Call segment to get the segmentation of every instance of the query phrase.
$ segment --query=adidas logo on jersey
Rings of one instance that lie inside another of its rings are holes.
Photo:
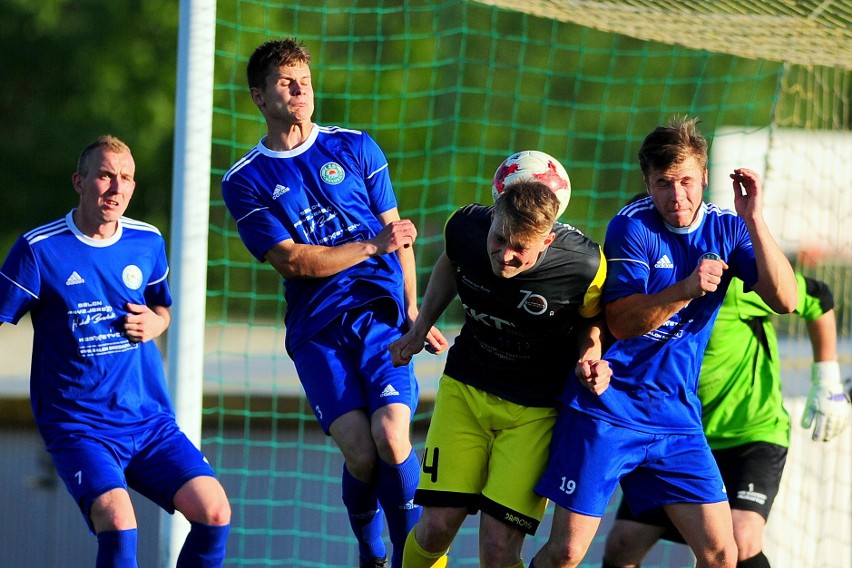
[[[285,193],[290,191],[290,188],[279,184],[277,184],[274,189],[272,196],[273,200],[278,198]]]
[[[657,262],[654,266],[656,268],[672,269],[674,266],[672,262],[667,255],[664,254]]]
[[[391,385],[387,385],[384,389],[379,396],[382,398],[392,396],[399,396],[400,393]]]
[[[66,286],[81,284],[85,282],[83,278],[74,270],[65,282]]]

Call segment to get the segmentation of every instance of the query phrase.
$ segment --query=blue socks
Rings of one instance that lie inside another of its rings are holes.
[[[226,544],[230,526],[211,526],[198,523],[191,523],[191,528],[177,561],[177,568],[220,568],[224,562],[226,551]],[[119,531],[104,531],[97,534],[98,548],[96,568],[139,568],[136,560],[138,533],[137,528]]]
[[[137,528],[119,531],[103,531],[97,534],[98,548],[96,563],[96,568],[138,568],[136,555],[138,535]]]
[[[404,546],[408,534],[420,518],[423,508],[414,504],[413,499],[419,480],[420,466],[413,449],[407,459],[399,465],[392,465],[379,461],[379,470],[377,490],[379,500],[387,518],[388,530],[393,549],[391,568],[401,568]]]
[[[190,523],[191,527],[178,556],[176,568],[220,568],[225,562],[225,546],[228,541],[228,534],[231,529],[231,525],[218,526],[208,525],[201,523]]]
[[[190,531],[181,550],[176,563],[177,568],[219,568],[223,565],[226,553],[226,546],[230,525],[215,526],[192,522]]]
[[[376,558],[382,558],[386,556],[386,549],[382,537],[382,533],[384,525],[384,517],[376,495],[376,483],[364,483],[353,477],[348,471],[344,464],[342,479],[342,500],[347,510],[350,523],[359,545],[359,555],[362,562],[367,563]]]

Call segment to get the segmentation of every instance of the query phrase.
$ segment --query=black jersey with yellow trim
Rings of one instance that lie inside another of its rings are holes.
[[[578,356],[578,333],[583,333],[590,322],[601,316],[599,298],[606,271],[606,265],[600,246],[571,225],[559,223],[554,225],[555,239],[533,267],[510,278],[497,277],[492,270],[487,251],[487,237],[494,207],[475,204],[463,207],[454,213],[444,226],[446,253],[454,269],[459,299],[465,311],[465,323],[448,354],[445,373],[457,380],[523,406],[555,406],[557,396],[573,373]]]

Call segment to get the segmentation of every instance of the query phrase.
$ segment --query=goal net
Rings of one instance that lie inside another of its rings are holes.
[[[573,198],[562,218],[601,243],[607,222],[624,202],[643,189],[635,152],[646,134],[673,115],[697,115],[713,149],[710,170],[724,176],[734,167],[745,166],[763,171],[773,231],[800,269],[831,284],[836,300],[844,377],[852,374],[850,355],[851,178],[852,16],[848,2],[771,0],[694,2],[684,0],[542,1],[383,0],[334,1],[218,0],[217,14],[208,279],[203,446],[228,490],[234,510],[228,566],[357,566],[357,551],[340,498],[341,458],[333,443],[318,430],[284,348],[282,284],[273,269],[250,258],[217,191],[222,174],[265,134],[265,123],[248,95],[244,65],[255,46],[268,39],[294,35],[312,51],[317,123],[369,131],[386,153],[402,215],[415,221],[420,235],[415,247],[421,293],[441,246],[443,222],[455,208],[471,202],[490,202],[490,179],[499,162],[511,152],[534,148],[558,157],[572,177]],[[818,446],[796,430],[783,486],[770,521],[766,551],[774,566],[829,567],[852,565],[851,428],[841,440]],[[811,357],[802,325],[792,318],[780,319],[790,413],[797,422]],[[442,360],[422,353],[414,360],[424,396],[414,423],[415,448],[421,450]],[[452,566],[478,565],[477,518],[470,518],[451,549]],[[692,566],[692,556],[679,545],[659,544],[643,567]],[[609,512],[585,561],[599,566]],[[547,538],[550,513],[536,536],[526,539],[526,560]],[[461,310],[454,304],[440,323],[451,335],[461,322]]]

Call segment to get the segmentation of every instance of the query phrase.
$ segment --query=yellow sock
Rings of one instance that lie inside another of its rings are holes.
[[[408,535],[405,544],[403,556],[403,568],[446,568],[448,559],[447,554],[448,550],[435,553],[429,552],[423,549],[417,542],[412,528]]]
[[[525,565],[523,561],[520,561],[520,562],[516,564],[509,567],[510,568],[525,568]]]

